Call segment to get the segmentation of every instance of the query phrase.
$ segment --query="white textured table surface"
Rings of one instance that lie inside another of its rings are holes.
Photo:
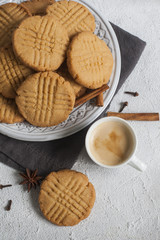
[[[38,205],[38,191],[33,191],[29,194],[25,191],[23,187],[18,185],[20,179],[16,171],[0,163],[0,183],[11,183],[15,186],[11,188],[0,190],[0,240],[48,240],[52,239],[57,240],[96,240],[100,239],[105,240],[160,240],[160,134],[160,122],[131,122],[137,133],[139,144],[137,154],[148,166],[146,172],[141,173],[128,166],[126,166],[118,170],[107,170],[97,166],[90,161],[84,150],[83,150],[73,168],[86,174],[94,185],[96,190],[96,200],[95,205],[91,214],[88,218],[75,227],[58,227],[45,220],[40,212]],[[159,111],[160,101],[160,29],[159,25],[160,21],[160,4],[159,0],[129,0],[94,0],[86,1],[92,6],[100,11],[106,20],[108,19],[126,30],[143,39],[147,42],[147,46],[137,66],[114,99],[110,107],[111,111],[118,111],[120,102],[127,100],[130,106],[124,112],[154,112]],[[137,99],[123,94],[125,90],[139,91],[140,95]],[[4,207],[9,199],[13,200],[12,210],[9,212],[4,211]]]

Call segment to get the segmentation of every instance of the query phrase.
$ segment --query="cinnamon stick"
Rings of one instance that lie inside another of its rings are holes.
[[[103,107],[104,103],[103,98],[103,93],[99,94],[96,98],[96,106]]]
[[[159,121],[159,113],[125,113],[111,112],[107,112],[107,117],[113,116],[122,118],[126,120],[144,121]]]
[[[109,90],[109,86],[107,85],[103,85],[102,87],[92,91],[92,92],[86,94],[76,100],[74,108],[75,107],[76,107],[90,100],[90,99],[94,99],[92,98],[96,97],[107,90],[108,88]]]

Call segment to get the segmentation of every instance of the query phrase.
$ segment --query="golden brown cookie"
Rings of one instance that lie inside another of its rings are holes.
[[[21,3],[20,5],[25,7],[30,11],[32,15],[44,15],[46,13],[46,9],[47,7],[55,2],[54,0],[32,0],[30,1],[26,1]]]
[[[70,170],[62,170],[62,171],[50,173],[42,183],[40,192],[39,196],[39,200],[40,208],[46,218],[53,223],[62,226],[72,226],[78,224],[82,220],[88,217],[94,204],[95,200],[95,190],[93,186],[85,175],[79,172],[74,171]]]
[[[3,123],[14,124],[12,123],[23,122],[24,120],[24,119],[19,112],[14,100],[10,99],[8,99],[4,97],[0,94],[0,122]]]
[[[56,125],[66,120],[71,112],[74,106],[75,101],[75,97],[73,89],[70,84],[61,77],[56,73],[52,72],[40,72],[30,76],[25,80],[17,91],[16,103],[17,103],[20,112],[27,121],[32,124],[36,126],[45,127]]]
[[[67,65],[65,61],[57,71],[57,73],[65,79],[65,80],[70,82],[71,86],[72,86],[75,93],[76,98],[78,98],[83,95],[86,91],[86,88],[75,82],[74,80],[68,71]]]
[[[68,68],[70,73],[77,83],[81,84],[82,85],[87,88],[94,89],[98,88],[105,84],[109,81],[112,72],[113,64],[113,57],[111,52],[104,41],[99,39],[97,36],[89,32],[82,32],[84,33],[80,33],[74,37],[69,47],[67,55],[67,62]]]
[[[20,22],[29,16],[31,16],[31,14],[28,10],[21,6],[15,3],[6,3],[8,4],[1,5],[0,8],[0,47],[4,47],[9,45],[10,43],[11,45],[12,38],[12,34],[13,32]]]
[[[57,18],[56,19],[60,21],[63,26],[67,29],[69,37],[71,38],[72,37],[79,32],[88,31],[94,32],[95,28],[95,21],[94,17],[87,8],[83,5],[77,2],[64,0],[63,1],[59,1],[47,7],[46,13],[49,15],[52,15]]]
[[[20,25],[13,35],[13,46],[15,53],[25,65],[29,66],[37,71],[41,71],[54,70],[58,69],[64,60],[67,48],[68,48],[69,40],[67,33],[63,26],[56,20],[51,16],[34,16],[24,20]]]
[[[11,44],[10,46],[5,48],[1,48],[0,53],[0,93],[7,98],[15,98],[17,89],[26,78],[28,76],[33,73],[33,70],[23,65],[15,56],[12,49],[12,48]]]

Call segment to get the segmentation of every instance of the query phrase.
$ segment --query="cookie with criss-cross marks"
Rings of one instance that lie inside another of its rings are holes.
[[[95,28],[95,21],[94,17],[87,8],[83,5],[77,2],[64,0],[62,1],[60,1],[56,2],[50,6],[47,7],[46,13],[49,15],[53,15],[56,19],[60,21],[63,26],[67,29],[69,37],[71,38],[72,37],[79,32],[88,31],[94,32]]]
[[[65,29],[54,17],[50,16],[34,16],[24,20],[20,25],[13,35],[13,46],[15,54],[17,55],[24,64],[38,71],[43,71],[54,70],[58,69],[64,60],[69,41],[68,35]]]
[[[0,93],[7,98],[15,98],[16,94],[16,91],[21,84],[26,78],[28,76],[32,74],[33,72],[33,70],[27,67],[20,62],[19,59],[18,60],[13,52],[11,44],[10,46],[5,48],[1,48],[0,53]]]
[[[107,84],[110,78],[112,72],[113,64],[113,58],[112,54],[110,50],[104,41],[99,39],[97,36],[92,33],[88,32],[82,32],[75,36],[72,41],[69,47],[67,54],[67,62],[68,68],[70,73],[77,83],[78,83],[87,88],[94,89],[98,88],[105,84]]]
[[[93,186],[89,181],[87,177],[82,173],[71,170],[62,170],[62,171],[50,173],[42,183],[40,192],[39,196],[39,200],[40,208],[46,218],[53,223],[62,226],[72,226],[78,224],[82,220],[88,217],[94,204],[95,200],[95,190]]]
[[[29,1],[26,1],[21,3],[20,5],[24,6],[25,7],[30,11],[32,15],[44,15],[46,13],[46,9],[47,7],[55,2],[54,0],[33,0]]]
[[[12,99],[8,99],[4,97],[0,94],[0,122],[3,123],[14,124],[12,123],[23,122],[24,120],[24,119],[20,113],[19,112],[14,100]]]
[[[75,82],[74,80],[68,71],[68,70],[66,62],[64,62],[57,71],[57,73],[65,79],[65,80],[70,82],[71,86],[72,86],[75,93],[76,98],[78,98],[83,95],[86,91],[86,88]]]
[[[51,72],[42,72],[34,74],[30,76],[25,80],[17,91],[16,103],[17,103],[20,112],[27,121],[33,125],[43,127],[47,127],[57,125],[62,122],[66,120],[71,112],[74,106],[75,100],[75,95],[72,87],[69,82],[65,81],[61,76],[56,73],[49,71]]]
[[[29,16],[31,16],[31,13],[25,8],[15,3],[6,3],[8,4],[1,5],[0,8],[0,47],[4,47],[9,45],[10,43],[11,45],[12,38],[12,34],[15,29],[20,23],[23,20]]]

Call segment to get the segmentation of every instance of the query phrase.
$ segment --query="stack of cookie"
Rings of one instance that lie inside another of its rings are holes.
[[[0,6],[0,70],[0,122],[11,123],[20,122],[25,120],[36,126],[45,127],[56,125],[66,120],[74,107],[75,99],[83,95],[87,88],[92,89],[99,88],[108,82],[113,69],[113,58],[111,53],[105,42],[101,40],[93,33],[95,29],[95,21],[94,17],[87,8],[77,2],[64,0],[56,2],[53,0],[32,0],[20,4],[10,3]]]

